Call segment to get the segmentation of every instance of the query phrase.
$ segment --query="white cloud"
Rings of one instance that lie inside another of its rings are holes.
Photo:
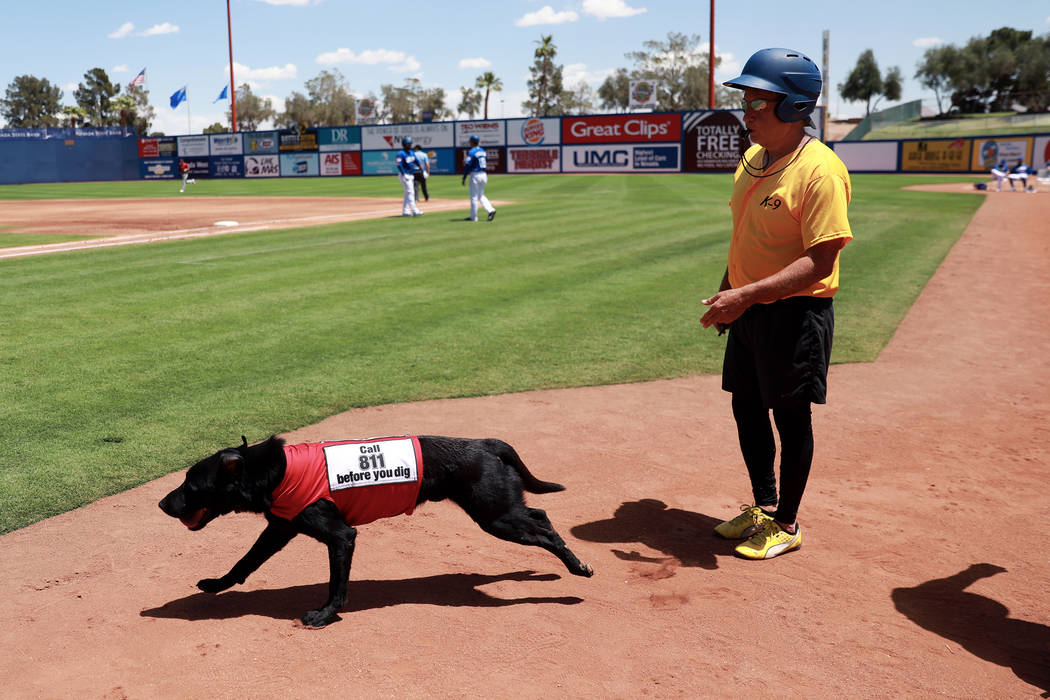
[[[624,0],[584,0],[583,5],[583,11],[587,14],[594,16],[601,20],[609,18],[621,18],[633,16],[647,12],[647,8],[633,8],[628,6]]]
[[[293,79],[297,77],[297,68],[295,64],[289,63],[282,67],[277,66],[255,69],[245,65],[234,62],[234,79],[237,84],[246,82],[254,88],[262,82]],[[224,74],[229,74],[229,65],[227,63]]]
[[[930,48],[944,43],[944,40],[938,37],[920,37],[912,40],[912,45],[919,48]]]
[[[177,33],[181,30],[179,27],[168,22],[163,22],[165,23],[155,25],[144,31],[139,34],[141,36],[150,36],[172,34]]]
[[[580,63],[568,64],[563,67],[563,84],[574,89],[582,82],[594,85],[603,82],[606,78],[615,73],[615,69],[595,70],[597,71],[588,70],[586,64]]]
[[[478,57],[476,58],[469,58],[461,59],[458,64],[458,68],[486,68],[492,66],[491,61],[482,57]]]
[[[579,19],[579,15],[574,11],[570,10],[562,12],[556,12],[551,6],[545,6],[538,11],[527,14],[515,21],[515,25],[519,27],[523,27],[552,24],[560,24],[568,22],[574,22]]]
[[[129,22],[125,22],[116,30],[108,35],[109,38],[117,39],[126,37],[134,31],[134,24]]]
[[[121,64],[113,67],[111,72],[120,73],[125,73],[129,71],[129,70],[126,64]]]
[[[374,50],[370,49],[358,53],[346,48],[340,48],[335,51],[331,51],[320,54],[315,60],[318,64],[327,65],[339,64],[374,65],[386,64],[389,70],[399,72],[411,72],[418,71],[422,65],[414,56],[408,55],[404,52],[385,49]]]

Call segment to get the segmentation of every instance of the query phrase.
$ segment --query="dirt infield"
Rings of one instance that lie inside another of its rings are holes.
[[[413,515],[362,527],[342,620],[320,631],[304,629],[295,620],[325,597],[327,570],[324,547],[300,537],[237,589],[212,597],[195,591],[196,580],[224,573],[247,549],[263,526],[259,516],[229,516],[194,534],[160,512],[156,501],[182,479],[178,473],[0,538],[0,634],[5,698],[383,697],[514,698],[537,695],[578,698],[703,697],[1034,697],[1050,689],[1050,556],[1042,540],[1050,510],[1043,493],[1050,463],[1050,327],[1047,323],[1050,197],[991,193],[875,364],[833,366],[828,407],[816,407],[817,458],[800,517],[806,543],[801,550],[768,562],[743,561],[710,528],[749,497],[727,398],[715,377],[376,407],[339,415],[285,436],[292,441],[417,432],[501,437],[513,443],[538,476],[567,484],[567,492],[529,498],[548,513],[574,550],[597,569],[594,579],[570,577],[552,555],[492,539],[449,503],[425,505]]]
[[[400,216],[401,198],[331,197],[186,197],[177,198],[65,200],[0,201],[0,221],[8,232],[89,236],[93,239],[41,245],[0,248],[0,259],[84,249],[182,239],[275,228],[286,228],[358,220]],[[425,212],[433,214],[470,209],[464,200],[433,199],[424,204]]]

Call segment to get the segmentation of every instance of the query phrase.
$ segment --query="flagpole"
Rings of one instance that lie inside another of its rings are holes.
[[[232,25],[230,11],[230,2],[227,0],[228,37],[230,76],[231,104],[232,128],[232,132],[237,132],[237,123],[236,100],[234,77],[232,42]]]

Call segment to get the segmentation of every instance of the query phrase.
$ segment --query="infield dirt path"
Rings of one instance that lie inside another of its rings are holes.
[[[1050,196],[991,193],[876,363],[833,366],[829,406],[815,409],[818,454],[800,518],[806,538],[802,549],[766,563],[740,560],[710,530],[749,497],[727,398],[715,377],[376,407],[343,414],[285,436],[291,441],[413,433],[501,437],[514,444],[537,476],[567,484],[565,493],[529,497],[532,505],[544,508],[574,550],[597,569],[593,579],[573,578],[552,555],[490,538],[452,504],[428,504],[411,515],[362,527],[342,620],[320,631],[305,629],[295,620],[325,597],[327,569],[324,547],[300,537],[241,586],[215,597],[196,592],[197,579],[224,573],[247,549],[263,526],[259,516],[231,515],[194,534],[160,512],[155,503],[183,478],[178,473],[0,538],[0,670],[5,698],[355,698],[921,697],[1018,698],[1050,691],[1050,559],[1046,486],[1050,461],[1050,275]]]

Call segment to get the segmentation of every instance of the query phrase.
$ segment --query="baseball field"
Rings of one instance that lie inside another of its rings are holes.
[[[1047,476],[1050,379],[1046,224],[1050,200],[1045,194],[974,192],[971,178],[856,175],[850,216],[856,238],[843,253],[829,404],[815,409],[818,453],[799,521],[807,533],[803,550],[764,563],[740,560],[710,529],[749,498],[727,397],[718,387],[723,338],[699,328],[700,300],[716,289],[724,267],[729,233],[728,175],[493,177],[488,192],[499,212],[495,222],[463,223],[467,202],[457,178],[433,178],[426,217],[402,220],[396,189],[387,178],[201,182],[181,196],[170,181],[0,187],[0,426],[0,554],[5,690],[12,697],[561,697],[886,697],[1027,697],[1050,691],[1050,578],[1039,532],[1049,513],[1039,494]],[[343,620],[317,632],[295,621],[324,596],[328,572],[324,547],[300,537],[245,583],[217,597],[197,592],[196,580],[224,573],[263,528],[258,516],[230,515],[193,534],[155,507],[193,461],[224,446],[273,434],[294,441],[421,433],[501,437],[514,445],[537,476],[566,484],[565,493],[530,497],[597,573],[591,580],[569,577],[551,555],[494,540],[448,503],[362,527]]]

